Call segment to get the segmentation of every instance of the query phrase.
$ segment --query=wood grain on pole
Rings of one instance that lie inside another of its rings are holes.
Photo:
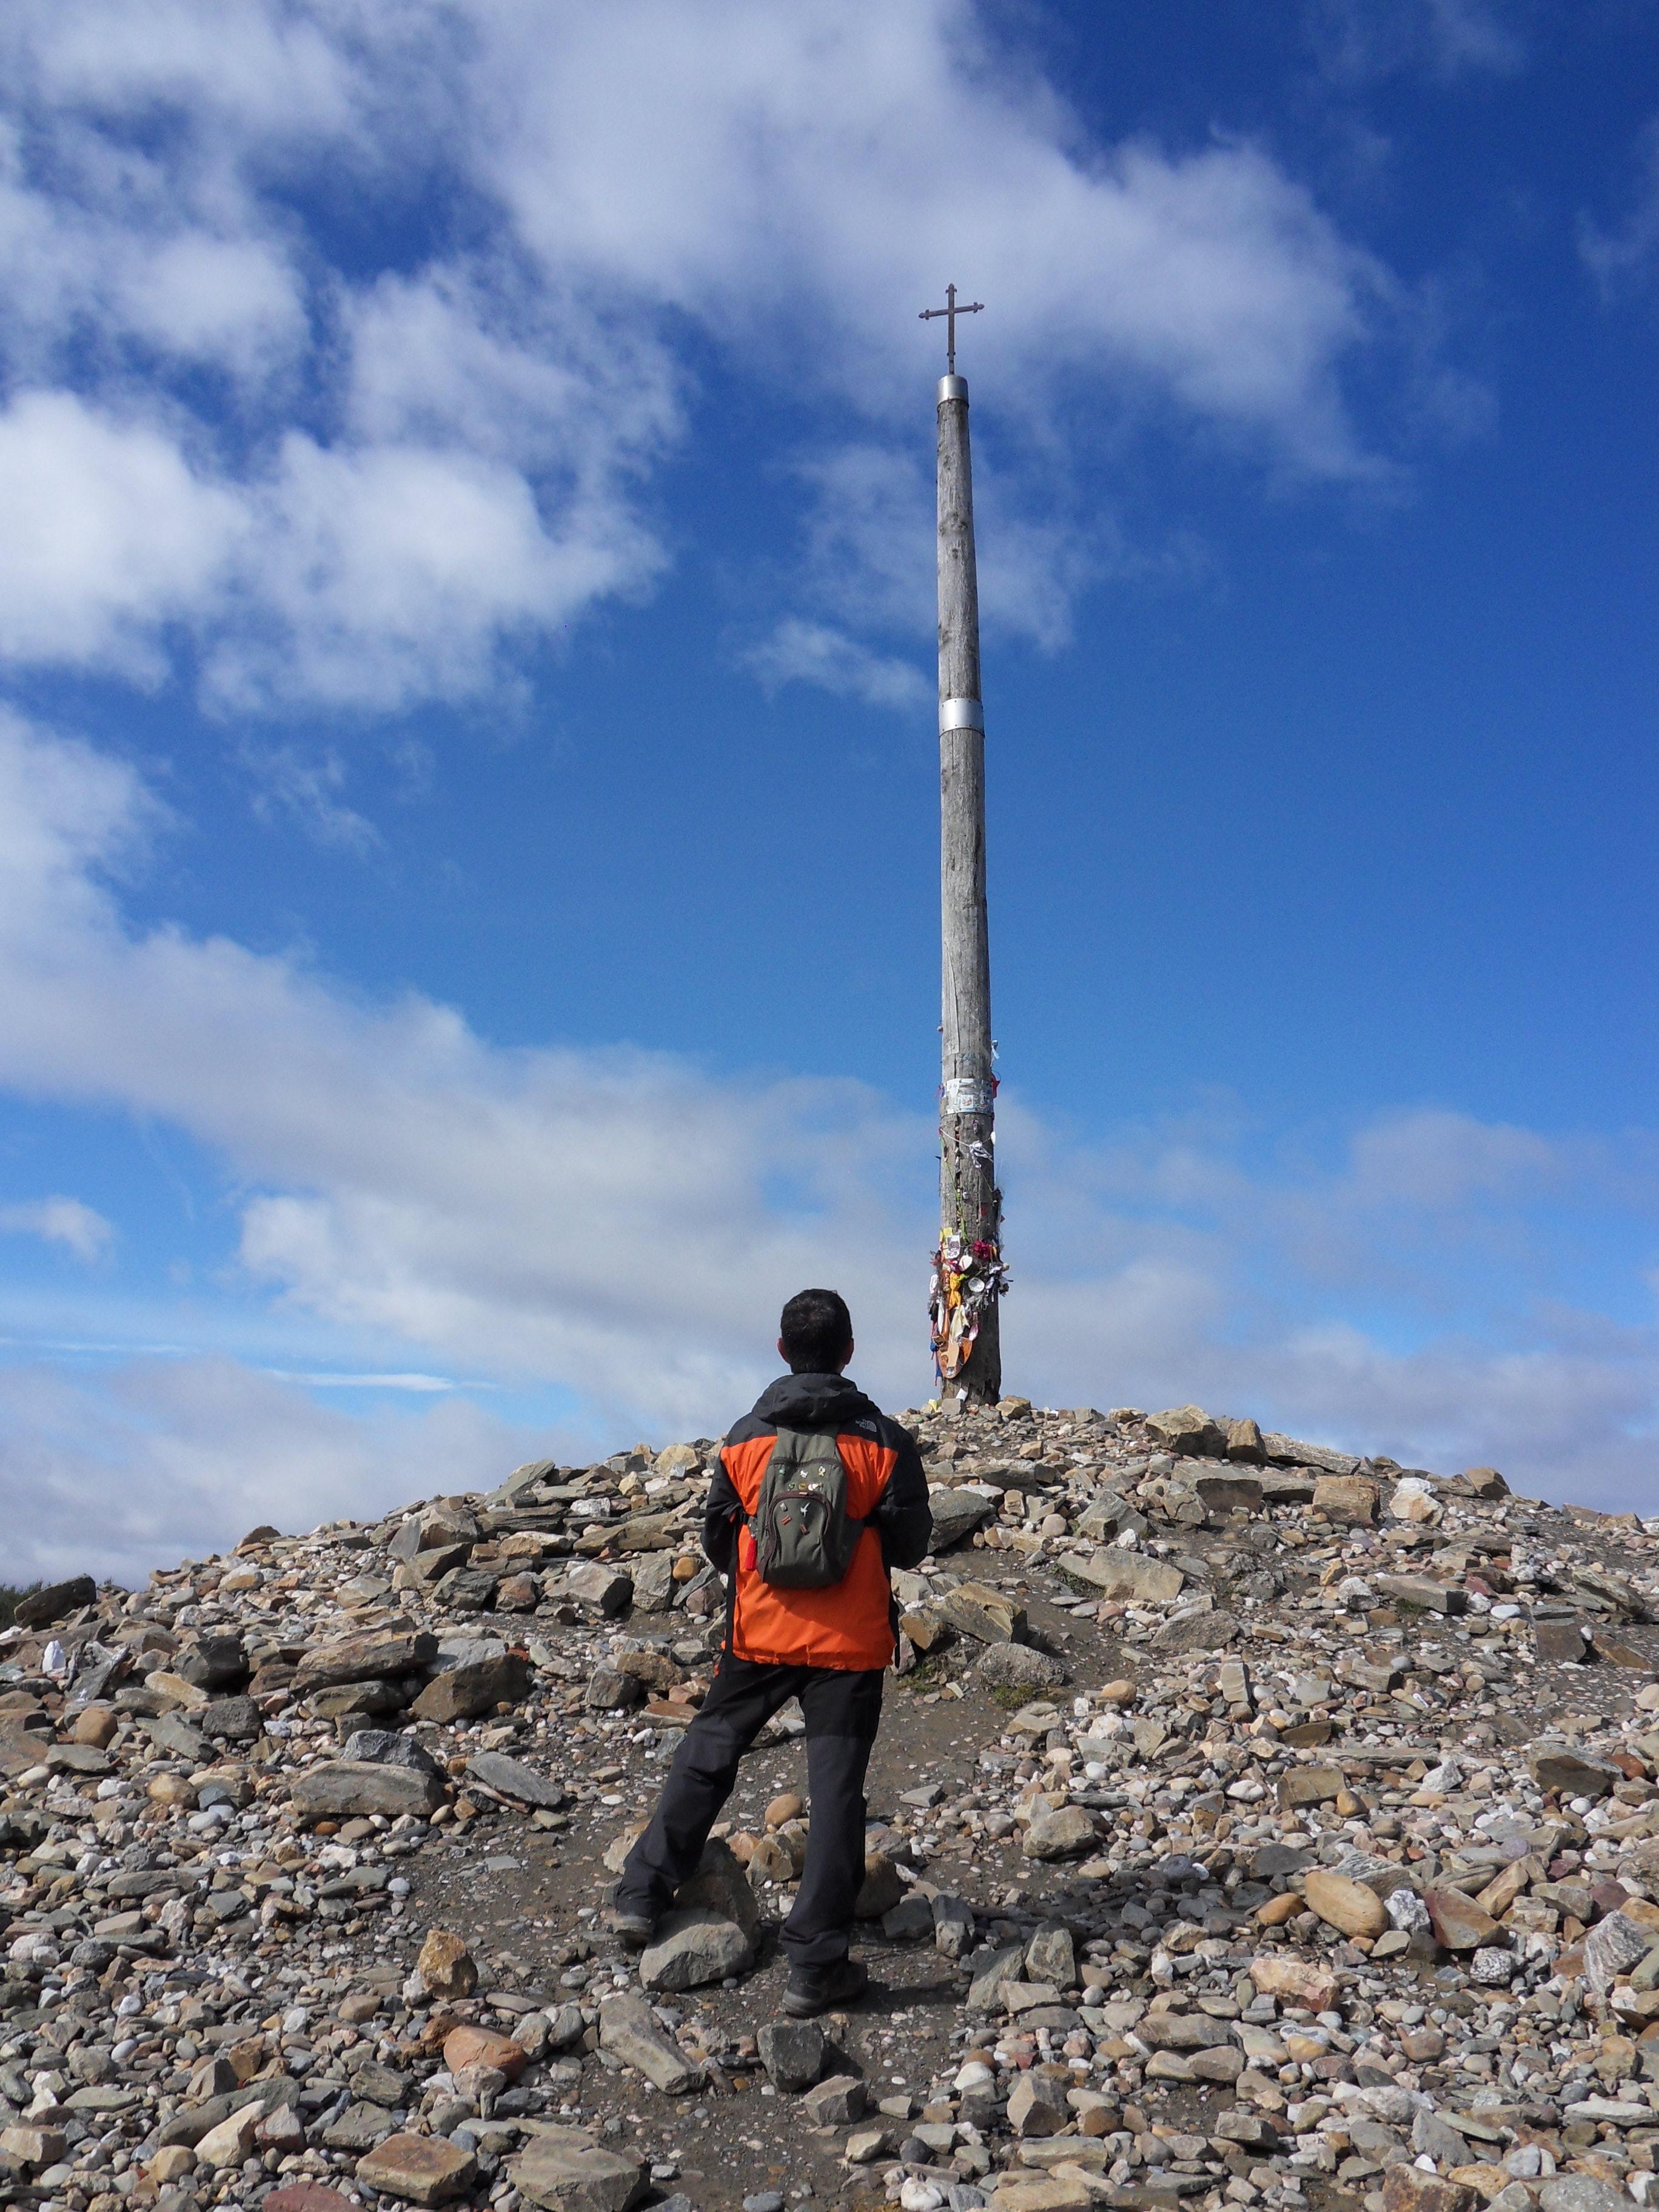
[[[994,1162],[989,961],[987,907],[983,731],[963,728],[940,732],[942,934],[942,1104],[949,1104],[952,1085],[965,1080],[985,1102],[984,1112],[941,1112],[941,1233],[1000,1246],[1000,1200]],[[940,398],[938,412],[939,676],[939,700],[980,700],[979,628],[968,409],[965,385],[954,379],[961,395]],[[984,1309],[976,1340],[955,1382],[973,1401],[995,1401],[1001,1394],[999,1302],[994,1296]]]

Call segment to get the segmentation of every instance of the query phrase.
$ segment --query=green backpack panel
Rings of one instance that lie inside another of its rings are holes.
[[[827,1588],[842,1581],[851,1566],[865,1523],[848,1515],[848,1476],[834,1434],[811,1434],[779,1429],[750,1525],[756,1548],[756,1570],[763,1580],[779,1588]]]

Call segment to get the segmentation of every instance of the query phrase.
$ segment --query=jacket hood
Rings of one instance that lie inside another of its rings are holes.
[[[752,1418],[765,1424],[802,1431],[831,1431],[842,1430],[861,1419],[879,1419],[878,1408],[847,1377],[836,1374],[791,1373],[781,1376],[766,1389],[754,1406]]]

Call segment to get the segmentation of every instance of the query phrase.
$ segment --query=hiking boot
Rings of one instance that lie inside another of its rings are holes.
[[[867,1990],[869,1977],[866,1966],[848,1958],[825,1966],[797,1967],[790,1970],[781,2007],[790,2018],[811,2019],[836,2006],[855,1999]]]
[[[605,1929],[629,1948],[642,1949],[649,1944],[656,1930],[660,1915],[647,1908],[618,1903],[605,1907],[600,1919]]]

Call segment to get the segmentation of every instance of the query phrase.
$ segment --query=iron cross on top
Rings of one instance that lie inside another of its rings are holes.
[[[946,307],[920,311],[919,319],[928,319],[944,317],[947,321],[947,373],[955,376],[955,321],[957,315],[983,311],[983,303],[957,304],[956,286],[950,283],[946,287]]]

